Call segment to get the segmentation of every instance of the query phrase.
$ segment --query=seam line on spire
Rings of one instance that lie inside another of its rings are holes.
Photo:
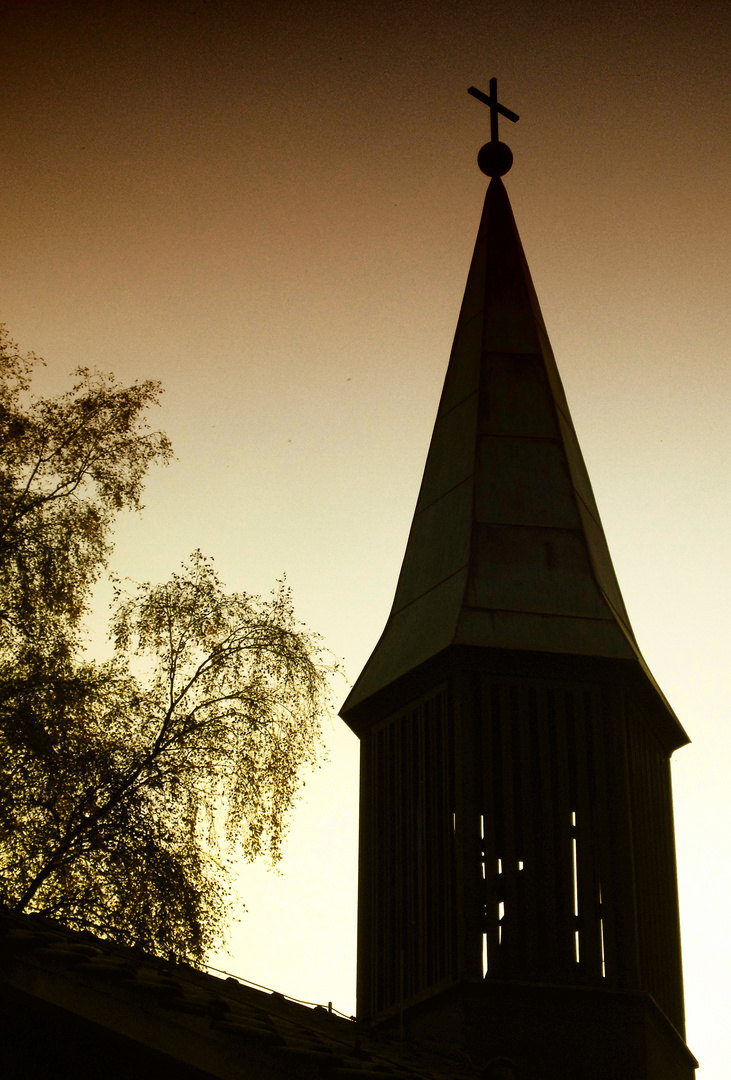
[[[393,608],[392,615],[397,614],[405,610],[409,607],[416,603],[443,584],[456,576],[467,568],[469,564],[465,562],[454,571],[442,578],[432,586],[430,586],[406,603],[402,604],[399,608]]]
[[[501,608],[491,607],[487,609],[473,605],[464,604],[463,611],[478,612],[483,612],[487,610],[491,613],[498,613],[513,614],[521,616],[528,615],[536,615],[542,618],[561,619],[572,619],[587,622],[608,623],[613,624],[614,620],[611,615],[603,616],[564,613],[546,612],[538,609],[528,608]]]

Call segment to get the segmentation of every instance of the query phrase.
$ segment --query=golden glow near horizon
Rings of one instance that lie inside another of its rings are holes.
[[[675,755],[674,776],[689,1045],[701,1062],[701,1080],[724,1080],[731,1070],[725,1027],[731,948],[726,930],[730,872],[731,740],[727,718],[731,608],[729,467],[731,444],[728,330],[728,11],[721,3],[473,2],[376,3],[353,10],[331,2],[235,5],[25,3],[2,7],[4,129],[0,218],[1,318],[22,347],[47,358],[37,389],[63,389],[78,363],[113,371],[121,379],[159,377],[167,388],[158,420],[175,442],[177,462],[149,478],[144,516],[120,522],[113,567],[122,575],[161,580],[198,546],[213,556],[229,587],[263,593],[286,571],[301,619],[322,633],[354,680],[384,627],[399,570],[478,223],[485,184],[474,159],[489,134],[489,115],[466,91],[498,75],[500,95],[522,118],[502,133],[516,159],[506,182],[635,632],[645,658],[694,743]],[[354,1011],[357,744],[336,719],[327,732],[332,760],[307,780],[279,874],[243,866],[239,890],[249,910],[233,928],[231,953],[217,965],[297,997]]]

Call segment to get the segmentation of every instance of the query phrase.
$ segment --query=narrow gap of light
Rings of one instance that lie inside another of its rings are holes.
[[[487,975],[488,967],[488,957],[487,934],[483,932],[482,937],[482,964],[483,978]]]
[[[521,871],[522,871],[524,866],[524,862],[521,860],[519,860],[518,863],[518,870]]]
[[[599,920],[600,937],[601,959],[601,974],[604,979],[606,976],[605,958],[604,937],[603,918]]]
[[[498,874],[502,874],[502,861],[499,857],[497,861],[498,866],[497,870]]]
[[[574,901],[574,916],[578,917],[579,912],[578,891],[577,854],[577,844],[575,834],[572,838],[573,887]],[[577,929],[574,934],[575,944],[575,959],[577,964],[580,963],[580,949],[579,930]],[[574,830],[576,826],[576,811],[571,811],[571,825]]]
[[[578,893],[577,853],[577,844],[576,837],[572,836],[572,857],[573,879],[574,909],[574,916],[578,916],[579,912]],[[571,817],[572,819],[572,826],[576,827],[576,813],[572,811]]]

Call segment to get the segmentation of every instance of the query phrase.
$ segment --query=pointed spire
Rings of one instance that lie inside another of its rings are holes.
[[[628,618],[562,386],[501,175],[506,157],[495,139],[480,152],[492,172],[422,483],[391,614],[382,636],[344,706],[343,715],[409,671],[453,645],[461,645],[620,659],[638,665],[677,725],[677,721],[641,657]]]

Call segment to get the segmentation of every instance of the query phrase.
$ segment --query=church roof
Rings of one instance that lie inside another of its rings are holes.
[[[386,628],[344,706],[343,715],[403,675],[454,644],[627,660],[638,666],[671,717],[675,719],[639,652],[616,578],[600,518],[505,187],[498,175],[489,184],[423,478],[394,600]]]
[[[0,1000],[5,1030],[13,1033],[0,1053],[5,1075],[38,1077],[66,1075],[153,1078],[161,1080],[287,1080],[300,1076],[309,1080],[476,1080],[477,1070],[431,1050],[427,1055],[393,1038],[384,1037],[324,1007],[295,1002],[285,996],[118,945],[86,932],[74,931],[40,915],[0,912]]]

